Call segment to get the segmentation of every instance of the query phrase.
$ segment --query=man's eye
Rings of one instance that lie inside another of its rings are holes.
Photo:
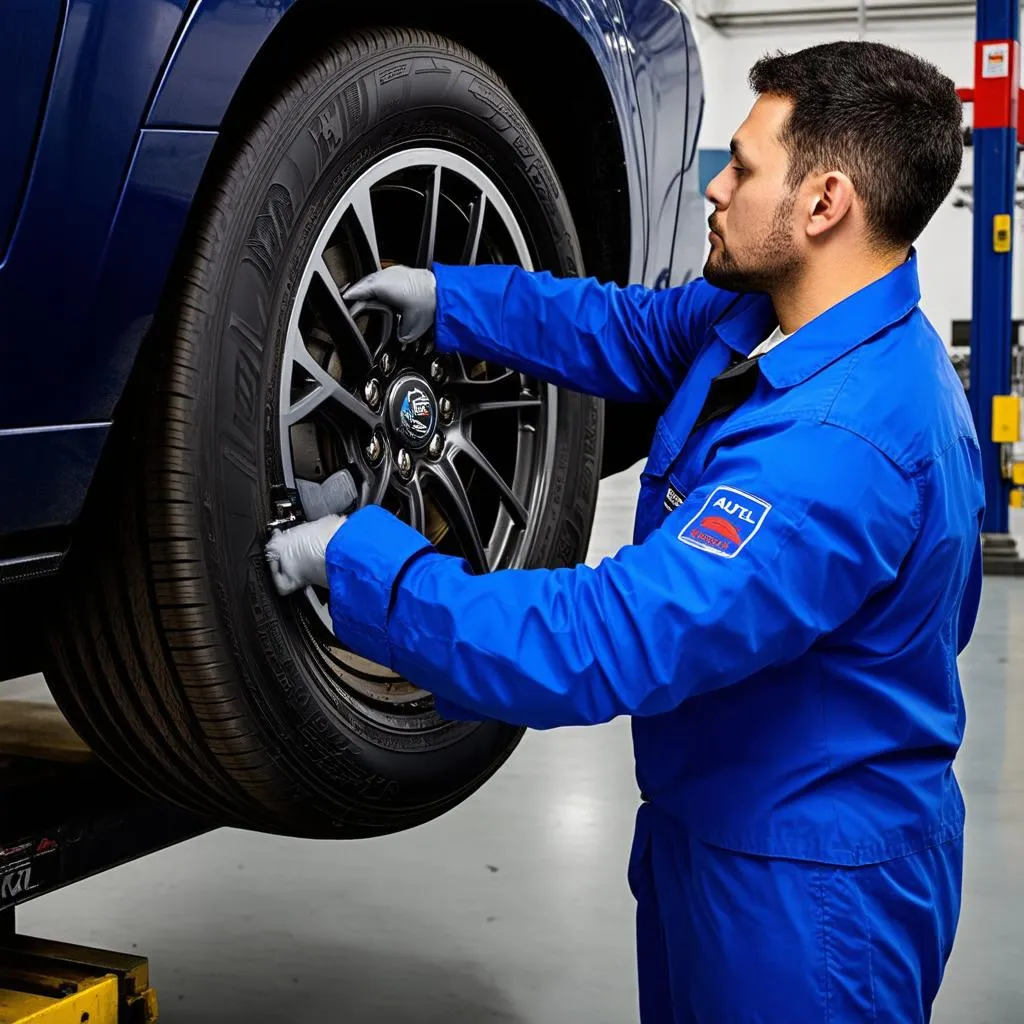
[[[733,164],[733,169],[737,175],[742,175],[747,173],[746,168],[739,165]]]

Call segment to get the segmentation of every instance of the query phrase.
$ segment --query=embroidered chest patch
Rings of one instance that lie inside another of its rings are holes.
[[[714,490],[697,513],[687,522],[678,535],[678,539],[683,543],[722,557],[733,558],[741,551],[759,530],[772,507],[770,503],[734,488],[721,486]]]

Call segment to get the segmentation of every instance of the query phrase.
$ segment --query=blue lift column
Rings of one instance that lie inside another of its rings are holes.
[[[978,0],[974,90],[961,90],[961,97],[973,101],[974,188],[973,297],[970,360],[969,398],[982,450],[987,508],[983,528],[985,572],[996,574],[1024,573],[1024,563],[1009,532],[1009,503],[1019,504],[1022,492],[1015,487],[1012,444],[1020,438],[1020,398],[1010,395],[1011,371],[1014,215],[1016,188],[1018,107],[1020,90],[1020,29],[1019,0]]]

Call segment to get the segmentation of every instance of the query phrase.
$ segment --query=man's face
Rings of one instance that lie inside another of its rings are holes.
[[[794,211],[800,193],[786,185],[790,157],[780,141],[780,132],[791,109],[791,100],[762,95],[758,99],[746,120],[737,131],[732,142],[732,158],[729,164],[708,186],[705,196],[717,207],[709,219],[711,250],[703,271],[705,279],[715,286],[738,292],[759,291],[770,293],[800,272],[805,257],[799,243]]]

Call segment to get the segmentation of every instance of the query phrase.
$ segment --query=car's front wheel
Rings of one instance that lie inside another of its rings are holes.
[[[122,432],[105,471],[125,482],[114,507],[93,500],[67,565],[66,600],[55,629],[50,684],[70,719],[101,757],[142,788],[223,820],[298,836],[358,836],[400,830],[448,810],[482,784],[512,751],[522,731],[499,722],[457,723],[438,717],[430,694],[347,650],[331,633],[325,593],[313,588],[284,601],[273,591],[262,554],[270,523],[300,516],[304,486],[347,466],[358,482],[362,502],[381,503],[480,572],[508,566],[570,565],[585,556],[599,476],[601,413],[595,401],[490,364],[431,354],[428,344],[400,347],[389,310],[342,300],[344,287],[370,271],[396,263],[515,263],[571,276],[582,268],[578,242],[555,171],[525,117],[494,73],[453,42],[420,32],[382,29],[338,41],[305,63],[276,101],[226,137],[191,240],[180,296],[154,336],[152,385],[135,386],[133,402],[147,413],[138,440]]]

